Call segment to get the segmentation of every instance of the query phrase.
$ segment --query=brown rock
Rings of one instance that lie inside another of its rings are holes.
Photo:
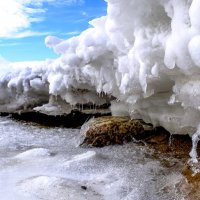
[[[183,169],[182,173],[186,179],[186,181],[185,185],[187,185],[190,190],[189,191],[187,196],[189,200],[199,200],[200,198],[200,171],[198,163],[197,164],[191,163],[190,164],[186,164]]]
[[[143,133],[147,130],[153,130],[152,126],[146,124],[140,120],[131,119],[127,117],[119,117],[107,116],[105,117],[93,118],[83,125],[81,129],[81,133],[83,134],[84,138],[83,142],[79,145],[85,145],[97,147],[102,147],[108,145],[118,144],[122,144],[125,142],[129,142],[133,140],[133,138]]]

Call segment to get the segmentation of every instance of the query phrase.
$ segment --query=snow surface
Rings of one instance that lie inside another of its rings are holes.
[[[50,110],[51,104],[47,103],[52,96],[58,96],[64,101],[71,105],[90,103],[94,103],[98,105],[108,102],[109,96],[116,99],[115,105],[119,100],[121,108],[127,109],[122,111],[122,114],[128,113],[135,118],[140,118],[157,126],[163,126],[173,134],[188,134],[192,135],[196,132],[199,125],[200,113],[200,20],[200,0],[107,0],[107,15],[90,22],[91,27],[82,32],[79,36],[64,40],[58,38],[54,36],[47,37],[45,41],[47,47],[52,48],[60,57],[54,60],[48,60],[25,67],[18,68],[13,64],[3,62],[0,73],[0,110],[10,112],[21,109],[27,109],[30,105],[41,106],[35,110]],[[101,96],[102,93],[107,94],[107,96]],[[55,105],[52,110],[56,110]]]
[[[82,148],[78,146],[80,135],[79,130],[66,129],[60,128],[51,128],[37,127],[30,124],[22,124],[6,118],[0,118],[0,199],[3,200],[103,200],[157,200],[184,199],[185,195],[182,191],[177,188],[183,180],[180,167],[178,167],[178,160],[167,157],[170,163],[170,168],[166,168],[157,160],[152,155],[152,150],[132,142],[123,146],[113,146],[101,148]]]

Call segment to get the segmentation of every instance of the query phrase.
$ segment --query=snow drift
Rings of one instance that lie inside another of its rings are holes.
[[[99,105],[108,102],[110,97],[116,99],[112,109],[118,108],[115,102],[119,102],[119,109],[124,108],[133,118],[140,118],[157,126],[163,126],[172,133],[179,134],[193,134],[197,129],[200,120],[200,4],[200,0],[107,0],[108,5],[107,10],[107,16],[96,19],[90,22],[91,27],[84,31],[79,36],[64,40],[51,36],[47,37],[45,41],[47,47],[51,48],[61,56],[55,60],[48,60],[34,67],[26,67],[19,70],[15,69],[0,76],[0,110],[14,110],[20,106],[24,106],[46,102],[54,96],[58,97],[69,104],[74,105],[78,104],[93,103]],[[196,134],[194,141],[198,142],[198,134]]]

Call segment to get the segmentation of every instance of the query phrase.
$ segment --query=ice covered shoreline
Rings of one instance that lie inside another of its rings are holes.
[[[119,200],[145,200],[143,199],[156,200],[162,199],[164,200],[186,198],[195,194],[192,186],[181,173],[181,171],[188,156],[188,152],[185,152],[186,146],[183,147],[184,151],[177,155],[173,149],[177,147],[177,143],[180,139],[173,141],[170,154],[168,149],[166,154],[150,148],[142,144],[133,142],[122,146],[117,145],[101,148],[82,148],[78,147],[80,134],[78,129],[52,128],[34,126],[30,124],[15,122],[8,118],[0,118],[0,192],[2,200],[37,200],[41,199],[48,200],[66,200],[70,199],[77,200],[108,200],[112,199]],[[196,190],[198,195],[198,189],[196,185]]]

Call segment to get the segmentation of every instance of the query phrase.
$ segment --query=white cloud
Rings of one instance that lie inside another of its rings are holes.
[[[8,0],[4,1],[0,1],[0,37],[4,37],[8,35],[9,34],[19,31],[19,29],[24,28],[26,28],[30,26],[29,17],[26,13],[24,9],[25,8],[23,4],[18,2],[14,0]]]
[[[68,32],[61,35],[72,36],[79,35],[80,33],[80,31],[70,31],[72,32]]]
[[[21,44],[22,43],[14,42],[12,43],[0,43],[0,47],[14,46],[17,46]]]
[[[22,38],[36,36],[45,36],[54,34],[51,32],[40,32],[28,30],[25,31],[16,33],[10,34],[12,35],[8,35],[4,38]]]
[[[79,5],[84,3],[84,0],[59,0],[61,1],[58,0],[54,2],[57,3],[58,6],[59,4],[62,5],[62,4],[70,6],[71,5],[75,4],[79,4]]]
[[[4,0],[6,1],[2,0],[0,2],[0,38],[12,38],[12,37],[16,38],[17,35],[25,36],[26,37],[32,34],[24,34],[31,30],[31,24],[34,22],[39,22],[44,20],[44,18],[42,18],[41,14],[46,12],[47,11],[43,6],[44,3],[49,3],[56,6],[63,5],[67,5],[69,6],[75,4],[81,4],[85,1],[81,0]]]

